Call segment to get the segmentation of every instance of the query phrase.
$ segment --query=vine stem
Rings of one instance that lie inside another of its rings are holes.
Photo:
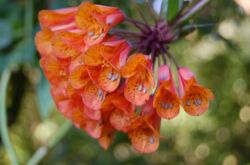
[[[201,0],[191,8],[185,13],[180,17],[176,19],[176,20],[173,24],[172,26],[175,27],[181,24],[187,20],[191,17],[202,8],[211,0]]]
[[[49,141],[47,145],[43,146],[40,147],[30,159],[29,161],[28,159],[27,165],[35,165],[39,164],[40,161],[45,157],[49,150],[50,149],[54,147],[65,135],[70,129],[72,125],[70,121],[66,120],[64,123],[58,130],[51,140]]]
[[[0,85],[0,124],[1,138],[4,146],[10,158],[11,164],[16,165],[20,164],[19,163],[13,146],[10,139],[8,131],[7,123],[6,104],[6,100],[8,84],[10,80],[11,74],[11,70],[7,68],[2,74]]]

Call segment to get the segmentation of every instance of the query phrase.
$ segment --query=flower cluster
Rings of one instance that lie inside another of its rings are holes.
[[[142,43],[137,47],[129,43],[122,35],[110,35],[110,31],[118,24],[124,20],[125,16],[122,11],[115,7],[111,7],[94,4],[90,2],[84,2],[78,7],[55,10],[44,10],[39,13],[39,20],[41,27],[41,31],[36,34],[35,42],[38,50],[41,56],[40,64],[47,78],[51,85],[51,93],[58,109],[66,118],[70,119],[75,126],[84,130],[92,137],[98,140],[101,146],[107,150],[113,138],[116,131],[121,131],[128,134],[133,147],[140,152],[147,153],[156,151],[159,145],[160,131],[160,119],[171,119],[177,116],[181,105],[189,115],[200,115],[208,109],[209,104],[209,100],[213,99],[213,95],[211,91],[203,87],[198,84],[194,75],[189,69],[178,67],[179,91],[177,92],[170,67],[165,64],[158,67],[158,80],[155,80],[153,75],[154,61],[160,52],[156,44],[149,43],[150,40],[144,43],[152,44],[149,50],[147,44]],[[131,21],[133,23],[143,31],[141,39],[145,40],[145,36],[150,36],[158,41],[162,34],[153,35],[147,34],[152,31],[138,22]],[[165,22],[161,20],[156,25],[156,30],[162,27],[163,39],[168,43],[170,39],[174,39],[173,35],[166,30]],[[130,55],[131,47],[138,48],[136,53]],[[160,48],[165,42],[160,41]],[[140,50],[146,48],[146,51]]]

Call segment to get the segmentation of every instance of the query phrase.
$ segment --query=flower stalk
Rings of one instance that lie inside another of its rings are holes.
[[[191,8],[178,18],[175,20],[172,26],[172,27],[176,27],[182,24],[189,19],[196,13],[203,8],[206,4],[210,2],[210,0],[201,0],[197,3]]]

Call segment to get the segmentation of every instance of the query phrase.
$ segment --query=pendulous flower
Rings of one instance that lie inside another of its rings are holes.
[[[51,85],[50,91],[54,101],[58,110],[77,127],[83,130],[93,138],[97,139],[100,144],[104,149],[108,149],[115,135],[116,131],[121,131],[127,134],[131,140],[132,146],[138,151],[142,153],[150,153],[154,152],[158,149],[160,141],[160,123],[161,119],[172,119],[178,116],[181,105],[189,115],[200,115],[209,109],[209,101],[214,98],[213,94],[210,90],[199,85],[194,75],[189,69],[180,67],[173,54],[170,53],[169,44],[175,41],[184,34],[183,29],[185,19],[191,12],[196,11],[196,6],[191,7],[188,11],[183,10],[171,21],[167,21],[161,16],[154,17],[154,25],[129,18],[118,8],[100,5],[95,4],[91,2],[84,2],[77,7],[54,10],[41,10],[38,17],[41,27],[41,31],[37,32],[35,39],[35,43],[40,56],[40,64],[46,77]],[[140,31],[135,32],[116,28],[114,27],[123,22],[129,23]],[[174,80],[171,66],[166,63],[171,63],[175,64],[178,74],[179,84],[178,89]],[[205,4],[203,0],[196,5],[201,6]],[[149,12],[156,16],[154,12],[149,7]],[[157,75],[153,74],[158,71]]]
[[[178,95],[177,94],[173,79],[172,74],[170,69],[167,65],[163,65],[159,67],[158,74],[158,80],[159,86],[155,94],[154,99],[153,105],[157,112],[159,116],[166,119],[170,119],[174,118],[179,114],[180,104],[180,100]]]
[[[178,72],[180,84],[180,93],[182,100],[182,104],[184,109],[188,114],[198,116],[196,115],[200,115],[203,113],[207,110],[208,110],[209,104],[209,100],[215,99],[214,98],[213,94],[210,89],[205,88],[198,84],[194,75],[188,68],[179,68]]]

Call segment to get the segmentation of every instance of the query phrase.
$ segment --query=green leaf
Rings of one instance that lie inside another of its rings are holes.
[[[53,106],[53,102],[49,91],[50,91],[50,87],[48,82],[42,73],[42,77],[40,82],[37,87],[37,91],[38,99],[39,109],[40,115],[42,119],[46,119],[49,115],[51,111]]]
[[[10,44],[12,37],[12,30],[11,25],[8,21],[1,19],[0,20],[0,49],[4,48]]]
[[[181,7],[183,2],[183,0],[167,0],[168,2],[168,9],[167,20],[169,20],[169,21],[173,19],[177,14]],[[163,1],[164,3],[164,0]]]

